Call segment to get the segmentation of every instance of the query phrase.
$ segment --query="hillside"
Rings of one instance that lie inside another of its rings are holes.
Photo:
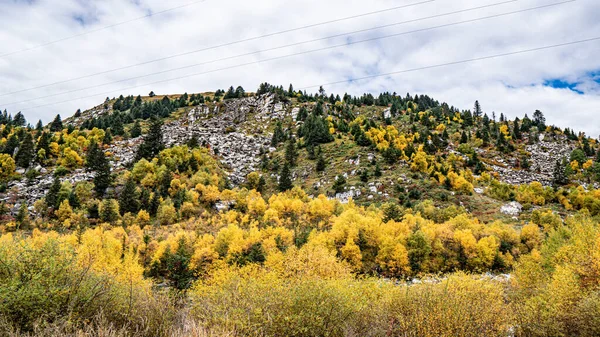
[[[74,330],[107,324],[149,335],[173,335],[177,320],[190,319],[207,331],[251,335],[260,328],[264,335],[423,335],[506,336],[510,331],[523,336],[557,335],[586,330],[592,337],[600,326],[587,320],[600,311],[597,245],[600,240],[600,146],[597,140],[563,126],[547,125],[542,111],[510,113],[523,116],[513,120],[484,110],[484,102],[475,102],[473,109],[463,111],[425,95],[369,94],[357,97],[324,93],[310,94],[263,83],[254,94],[239,88],[206,93],[107,98],[104,103],[64,119],[58,116],[48,125],[30,126],[21,113],[0,115],[2,138],[0,142],[1,262],[17,272],[0,270],[0,283],[17,289],[0,304],[0,333],[4,323],[21,332],[35,332],[41,312],[48,314],[47,324],[60,323],[65,311],[74,316]],[[45,275],[54,282],[50,285],[33,277],[24,282],[22,275]],[[57,270],[70,270],[81,276],[80,281],[61,276]],[[19,256],[50,263],[46,265],[23,263]],[[56,305],[44,301],[43,291],[50,291]],[[434,308],[443,308],[449,316],[437,317]],[[415,294],[400,290],[400,285],[415,288]],[[128,303],[116,300],[129,290]],[[45,290],[31,295],[29,286]],[[466,314],[458,308],[467,302]],[[93,284],[104,284],[98,292]]]

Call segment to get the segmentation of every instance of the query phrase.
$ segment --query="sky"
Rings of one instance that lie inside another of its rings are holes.
[[[322,83],[327,93],[360,95],[364,93],[396,92],[400,94],[425,94],[461,109],[470,109],[477,99],[486,113],[514,117],[531,116],[536,109],[543,111],[549,124],[573,128],[597,139],[600,133],[600,39],[522,53],[517,52],[600,37],[600,0],[389,0],[302,0],[292,1],[270,0],[204,0],[0,0],[0,108],[14,114],[20,110],[33,125],[38,119],[49,123],[57,113],[64,118],[103,102],[105,98],[127,95],[167,94],[205,92],[241,85],[248,91],[255,91],[261,82],[301,88],[314,93]]]

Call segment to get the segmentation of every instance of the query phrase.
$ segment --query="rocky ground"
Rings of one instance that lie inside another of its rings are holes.
[[[499,174],[502,181],[511,184],[528,184],[535,181],[539,182],[546,186],[552,185],[553,173],[557,159],[560,160],[564,157],[569,158],[570,154],[574,148],[566,142],[561,140],[542,140],[538,143],[526,146],[526,150],[530,155],[529,161],[530,167],[528,170],[518,169],[515,162],[510,163],[501,158],[497,159],[496,162],[505,166],[495,165],[489,165],[491,169]]]
[[[229,170],[230,181],[235,185],[240,184],[244,181],[247,174],[257,169],[260,162],[259,150],[269,148],[271,135],[267,131],[267,123],[263,123],[260,134],[248,134],[236,131],[247,119],[249,114],[254,114],[259,117],[258,121],[266,121],[272,118],[282,117],[286,112],[283,105],[273,103],[273,98],[269,95],[258,97],[251,97],[225,101],[222,106],[211,109],[205,105],[198,106],[190,110],[184,117],[168,123],[163,126],[164,141],[167,147],[184,144],[194,136],[198,138],[199,143],[209,147],[213,152]],[[6,193],[0,194],[0,201],[14,204],[14,210],[18,210],[22,201],[26,201],[32,211],[34,202],[44,197],[48,191],[53,181],[53,173],[40,166],[33,169],[39,172],[38,176],[30,180],[24,177],[9,184]],[[114,142],[106,151],[112,156],[111,160],[112,170],[116,172],[122,170],[133,160],[139,144],[143,141],[141,137]],[[82,169],[77,169],[65,175],[62,180],[75,184],[82,181],[89,181],[93,180],[93,174]],[[100,106],[84,113],[81,117],[72,119],[74,124],[80,123],[83,118],[89,118],[98,117],[108,111]]]

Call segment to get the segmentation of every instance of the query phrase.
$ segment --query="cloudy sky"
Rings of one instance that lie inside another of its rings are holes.
[[[0,108],[14,113],[21,110],[32,123],[40,119],[48,123],[58,112],[64,117],[72,115],[77,108],[85,109],[101,103],[104,98],[131,94],[201,92],[241,85],[248,91],[255,91],[261,81],[315,91],[315,86],[336,82],[325,86],[326,92],[355,94],[389,92],[426,94],[460,108],[471,108],[475,100],[479,100],[485,112],[520,117],[542,109],[550,123],[584,132],[594,137],[600,136],[600,40],[464,63],[454,63],[600,37],[600,0],[379,0],[366,2],[359,0],[258,0],[254,1],[134,0],[0,0]],[[350,79],[370,77],[356,82]],[[430,67],[454,62],[448,66]]]

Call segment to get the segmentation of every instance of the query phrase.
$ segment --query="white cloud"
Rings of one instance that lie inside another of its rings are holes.
[[[300,87],[508,52],[593,37],[600,29],[600,1],[582,0],[543,9],[296,56],[149,86],[142,84],[343,43],[348,39],[342,37],[148,77],[14,105],[5,104],[83,88],[164,70],[312,39],[499,2],[471,0],[454,1],[438,0],[430,3],[248,42],[49,87],[0,97],[0,107],[14,113],[22,108],[29,120],[50,120],[57,112],[67,117],[78,108],[88,108],[101,102],[104,97],[125,94],[200,92],[239,84],[252,91],[262,82]],[[188,51],[273,32],[420,1],[376,0],[366,7],[364,0],[342,0],[286,2],[271,0],[248,1],[236,0],[227,2],[208,0],[202,3],[29,51],[0,58],[0,95]],[[425,94],[461,108],[469,108],[477,98],[486,110],[517,117],[540,108],[551,123],[584,131],[593,136],[600,134],[600,123],[595,123],[600,105],[599,85],[587,74],[600,69],[599,46],[598,41],[526,54],[420,71],[332,86],[325,89],[338,94],[389,91]],[[1,54],[7,53],[188,3],[193,1],[125,0],[20,0],[0,3],[0,20],[6,28],[0,31]],[[514,2],[462,14],[420,21],[354,35],[348,40],[356,40],[409,31],[553,3],[547,0],[520,0]],[[543,87],[545,80],[557,78],[576,83],[583,95],[570,90]],[[76,98],[83,96],[94,97],[33,109],[26,108]]]

